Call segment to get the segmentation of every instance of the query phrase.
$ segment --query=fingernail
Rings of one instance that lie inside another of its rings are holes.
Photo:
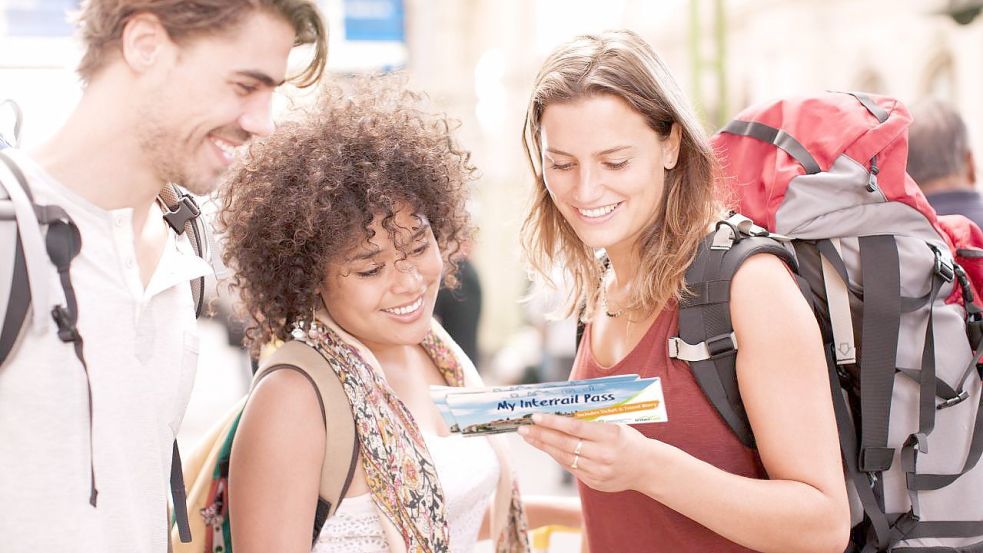
[[[539,414],[533,414],[532,417],[533,422],[536,423],[540,423],[542,420],[542,416]]]
[[[520,435],[524,436],[528,435],[530,431],[528,427],[519,427],[517,431]]]

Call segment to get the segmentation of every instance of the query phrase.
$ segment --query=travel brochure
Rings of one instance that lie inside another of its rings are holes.
[[[470,388],[430,386],[430,394],[443,419],[451,431],[466,436],[482,435],[516,431],[520,426],[532,424],[532,414],[539,413],[562,415],[588,421],[629,424],[663,422],[668,421],[660,378],[641,378],[637,375],[619,375],[594,379],[496,387]]]

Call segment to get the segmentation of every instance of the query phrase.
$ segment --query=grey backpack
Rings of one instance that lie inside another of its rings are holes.
[[[829,92],[806,97],[788,98],[748,108],[712,139],[743,215],[723,221],[707,239],[686,275],[693,294],[680,305],[679,336],[669,342],[670,355],[686,360],[711,403],[746,446],[754,446],[734,372],[736,350],[729,312],[729,282],[743,261],[760,250],[782,256],[796,273],[804,295],[812,304],[825,340],[831,390],[854,523],[850,552],[959,553],[983,552],[983,429],[983,365],[983,317],[977,301],[983,280],[983,232],[965,218],[937,217],[906,171],[908,112],[901,102],[889,97]]]

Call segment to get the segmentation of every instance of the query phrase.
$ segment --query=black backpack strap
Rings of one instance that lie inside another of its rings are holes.
[[[867,474],[858,468],[859,446],[844,392],[840,386],[832,344],[826,344],[827,364],[831,389],[831,394],[846,478],[851,480],[856,490],[868,523],[867,529],[871,536],[863,539],[867,544],[876,546],[876,551],[882,551],[887,547],[890,531],[890,524],[871,486],[871,482]]]
[[[355,473],[359,451],[358,440],[357,434],[354,434],[350,462],[347,476],[335,505],[332,505],[330,501],[319,496],[315,516],[313,531],[313,541],[316,542],[327,519],[330,515],[336,512],[347,493],[353,480]]]
[[[730,283],[740,266],[751,256],[763,253],[776,255],[794,270],[797,266],[794,255],[777,240],[767,237],[763,229],[751,230],[758,236],[750,236],[736,226],[724,221],[716,231],[704,239],[686,274],[687,292],[679,306],[679,336],[669,339],[669,356],[687,361],[697,382],[713,406],[745,446],[754,448],[755,442],[740,395],[736,375],[736,360],[737,346],[730,315]],[[720,236],[729,232],[730,236]]]
[[[181,543],[190,543],[192,538],[187,508],[187,501],[186,490],[183,475],[183,469],[177,438],[173,441],[170,483],[174,512],[174,517],[179,533]]]

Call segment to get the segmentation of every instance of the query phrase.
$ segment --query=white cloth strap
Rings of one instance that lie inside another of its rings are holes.
[[[825,255],[821,255],[822,271],[834,341],[834,346],[837,365],[851,364],[856,363],[856,355],[853,323],[850,308],[848,288],[839,273]],[[830,241],[837,253],[841,251],[840,240],[833,237]]]

